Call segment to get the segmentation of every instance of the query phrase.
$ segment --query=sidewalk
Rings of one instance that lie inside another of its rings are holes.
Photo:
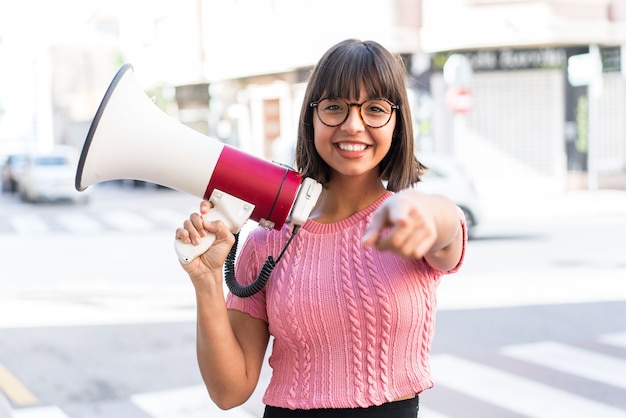
[[[449,279],[442,280],[438,290],[439,309],[450,310],[497,308],[517,306],[567,304],[577,303],[626,301],[626,291],[625,274],[618,250],[610,253],[618,255],[606,263],[604,258],[595,256],[587,259],[602,261],[585,264],[551,263],[546,260],[527,269],[493,269],[480,267],[472,269],[463,268]],[[510,232],[541,231],[544,226],[553,224],[576,225],[577,220],[583,223],[610,220],[610,225],[626,224],[626,191],[608,190],[592,191],[571,191],[550,195],[515,197],[511,196],[499,197],[490,196],[482,198],[483,210],[483,222],[478,227],[477,238],[498,236],[502,231]],[[538,245],[545,249],[550,250],[551,240],[543,241],[527,241],[526,245]],[[577,255],[571,254],[569,260],[576,260]],[[593,286],[589,286],[589,277],[593,277]],[[502,252],[495,256],[508,256]],[[519,257],[516,252],[509,257]],[[468,259],[466,267],[472,263]]]
[[[505,221],[534,222],[554,221],[559,219],[586,218],[626,217],[626,190],[599,190],[595,191],[577,190],[551,195],[519,196],[482,196],[483,216],[483,224]]]

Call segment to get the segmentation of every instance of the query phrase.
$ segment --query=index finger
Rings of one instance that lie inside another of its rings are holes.
[[[365,231],[361,241],[363,245],[367,246],[374,245],[378,240],[381,234],[383,229],[388,225],[388,217],[387,213],[388,211],[385,204],[380,207],[373,213],[372,218]]]

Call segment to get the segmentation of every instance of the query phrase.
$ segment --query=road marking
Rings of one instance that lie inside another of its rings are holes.
[[[144,217],[134,213],[125,211],[112,211],[110,212],[106,212],[101,215],[103,220],[121,230],[126,231],[137,231],[141,232],[153,230],[154,226],[152,222],[148,221]]]
[[[21,234],[39,234],[48,232],[50,228],[41,216],[32,214],[21,214],[19,215],[15,215],[10,218],[10,224],[15,231]]]
[[[137,406],[155,418],[204,418],[208,417],[215,418],[252,418],[256,416],[245,410],[245,406],[238,407],[227,411],[219,409],[211,400],[204,385],[197,385],[181,388],[133,395],[130,400]]]
[[[91,233],[103,231],[103,225],[89,216],[81,213],[74,213],[70,214],[59,214],[56,220],[68,230],[75,233]]]
[[[585,378],[621,388],[626,390],[626,362],[617,358],[565,345],[557,342],[546,341],[542,342],[504,347],[502,351],[507,356]]]
[[[4,366],[0,364],[0,387],[13,404],[21,406],[32,405],[38,403],[37,398],[14,376]]]
[[[605,344],[614,345],[614,346],[626,348],[626,332],[622,333],[620,333],[610,334],[604,335],[599,338],[599,341]]]
[[[438,384],[515,412],[530,418],[548,418],[572,416],[582,416],[612,418],[624,418],[624,410],[616,408],[560,390],[551,387],[542,383],[520,377],[450,355],[433,355],[431,362],[435,380]]]
[[[421,404],[419,407],[419,418],[451,418],[448,416],[440,413],[428,408],[424,407]]]
[[[153,230],[158,227],[175,228],[182,225],[183,220],[187,218],[189,214],[167,208],[156,208],[140,214],[127,211],[100,212],[96,216],[78,212],[54,214],[55,220],[64,230],[74,233],[93,233],[102,232],[105,228],[103,222],[117,229],[124,231],[144,232]],[[24,235],[43,234],[52,232],[49,220],[38,214],[18,214],[9,216],[8,224],[15,233]]]
[[[38,407],[12,410],[13,418],[71,418],[66,414],[59,408],[55,406],[47,406],[45,407]]]

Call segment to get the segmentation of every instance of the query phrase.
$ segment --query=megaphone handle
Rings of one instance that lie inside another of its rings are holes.
[[[234,234],[238,233],[246,222],[250,217],[254,209],[254,205],[219,190],[215,189],[209,200],[214,206],[209,212],[203,215],[204,221],[214,221],[221,220],[229,229]],[[178,239],[174,241],[175,250],[181,263],[187,264],[208,250],[215,240],[215,234],[210,233],[203,237],[199,245],[187,244]]]
[[[201,239],[200,244],[196,245],[183,243],[180,239],[176,239],[174,243],[176,253],[179,259],[182,263],[187,264],[200,255],[207,251],[215,240],[215,234],[210,233]],[[215,219],[206,219],[209,217],[202,217],[206,220],[217,220]]]

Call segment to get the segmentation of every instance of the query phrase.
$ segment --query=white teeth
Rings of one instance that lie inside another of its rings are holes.
[[[341,150],[348,151],[362,151],[366,149],[368,145],[362,144],[356,144],[338,143],[337,145]]]

